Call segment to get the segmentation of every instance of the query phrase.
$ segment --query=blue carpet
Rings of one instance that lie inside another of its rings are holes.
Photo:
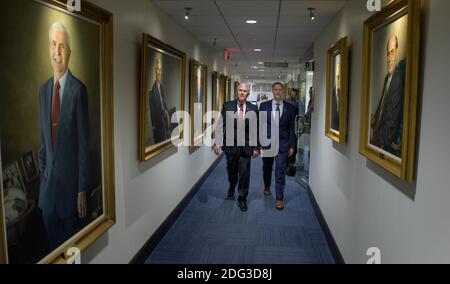
[[[285,209],[281,211],[275,210],[274,185],[272,185],[272,196],[267,197],[263,195],[262,158],[252,159],[250,188],[248,200],[248,212],[241,212],[237,205],[237,200],[225,200],[228,188],[225,157],[206,180],[200,189],[168,232],[156,247],[145,262],[150,264],[296,264],[335,263],[324,234],[321,228],[306,190],[295,181],[295,177],[287,177],[285,192]]]

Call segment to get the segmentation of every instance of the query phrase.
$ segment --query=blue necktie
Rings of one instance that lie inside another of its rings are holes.
[[[280,122],[281,114],[280,107],[280,103],[276,103],[276,110],[278,119],[277,121],[278,125]]]

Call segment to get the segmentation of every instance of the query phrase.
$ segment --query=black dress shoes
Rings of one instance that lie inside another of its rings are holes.
[[[247,211],[248,207],[247,206],[247,202],[245,201],[239,201],[239,206],[240,210],[244,212]]]

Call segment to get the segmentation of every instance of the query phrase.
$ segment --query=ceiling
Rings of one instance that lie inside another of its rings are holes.
[[[151,0],[176,22],[190,32],[196,38],[209,46],[218,53],[223,53],[224,49],[231,49],[230,59],[233,75],[247,76],[248,79],[262,80],[276,78],[287,82],[288,75],[300,69],[299,62],[311,48],[314,41],[348,0]],[[288,67],[267,67],[269,62],[287,63]],[[315,20],[311,21],[309,15],[309,7],[315,8]],[[184,18],[186,12],[184,7],[190,7],[190,18],[187,22]],[[259,21],[251,26],[245,22],[250,19]],[[261,53],[253,50],[257,48],[261,48]]]

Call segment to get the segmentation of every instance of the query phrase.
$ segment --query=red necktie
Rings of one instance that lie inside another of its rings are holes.
[[[54,148],[55,146],[56,141],[60,112],[60,85],[58,80],[55,85],[55,88],[52,105],[52,128],[51,126],[52,134],[52,141]]]
[[[243,122],[244,118],[244,113],[243,104],[240,104],[239,109],[240,107],[239,114],[239,119],[241,123]]]

